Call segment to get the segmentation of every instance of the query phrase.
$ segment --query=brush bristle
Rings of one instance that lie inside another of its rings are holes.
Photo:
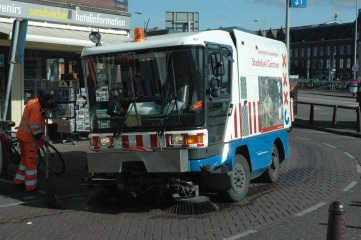
[[[203,214],[219,210],[218,206],[203,196],[199,196],[202,198],[194,198],[178,200],[175,200],[173,204],[169,207],[164,210],[168,211],[168,212],[176,214],[191,215]]]

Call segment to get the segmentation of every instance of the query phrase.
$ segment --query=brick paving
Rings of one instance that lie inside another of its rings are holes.
[[[221,201],[219,197],[211,195],[211,199],[220,207],[219,211],[195,216],[183,215],[175,215],[162,210],[155,204],[146,204],[129,199],[112,198],[95,188],[82,185],[82,179],[86,174],[86,152],[88,148],[88,141],[81,141],[73,145],[69,143],[55,145],[63,153],[67,168],[63,176],[50,175],[50,181],[61,209],[52,209],[46,204],[44,192],[29,195],[5,181],[0,181],[0,239],[147,239],[292,239],[326,239],[328,215],[328,206],[337,199],[346,205],[346,239],[361,239],[361,187],[359,183],[360,174],[356,168],[361,155],[356,146],[359,146],[359,138],[301,129],[295,128],[290,134],[292,157],[282,164],[280,178],[275,184],[267,184],[253,183],[245,200],[239,203],[226,203]],[[39,169],[39,187],[44,189],[44,169]],[[351,182],[356,184],[350,191],[343,191]],[[346,156],[345,151],[351,154]]]

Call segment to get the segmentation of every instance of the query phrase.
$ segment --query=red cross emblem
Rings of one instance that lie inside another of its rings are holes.
[[[287,73],[283,73],[283,84],[284,86],[288,86],[287,77]]]
[[[288,105],[288,92],[284,92],[284,105]]]
[[[286,68],[287,65],[286,60],[287,55],[286,54],[282,54],[282,67]]]

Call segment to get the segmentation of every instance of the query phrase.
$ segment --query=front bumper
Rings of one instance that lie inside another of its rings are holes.
[[[148,173],[174,173],[187,172],[189,171],[188,158],[188,149],[176,149],[178,150],[148,151],[126,151],[120,152],[116,151],[112,152],[87,152],[88,172],[93,173],[119,173],[123,172],[123,163],[141,162],[144,163],[145,168]]]

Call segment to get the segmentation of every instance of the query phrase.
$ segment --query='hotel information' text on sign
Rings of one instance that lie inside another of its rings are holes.
[[[125,29],[130,29],[130,18],[126,16],[114,15],[85,11],[69,9],[35,4],[26,3],[7,0],[0,0],[0,15],[5,16],[32,20],[36,20],[59,23],[78,25],[96,27],[110,28]]]

